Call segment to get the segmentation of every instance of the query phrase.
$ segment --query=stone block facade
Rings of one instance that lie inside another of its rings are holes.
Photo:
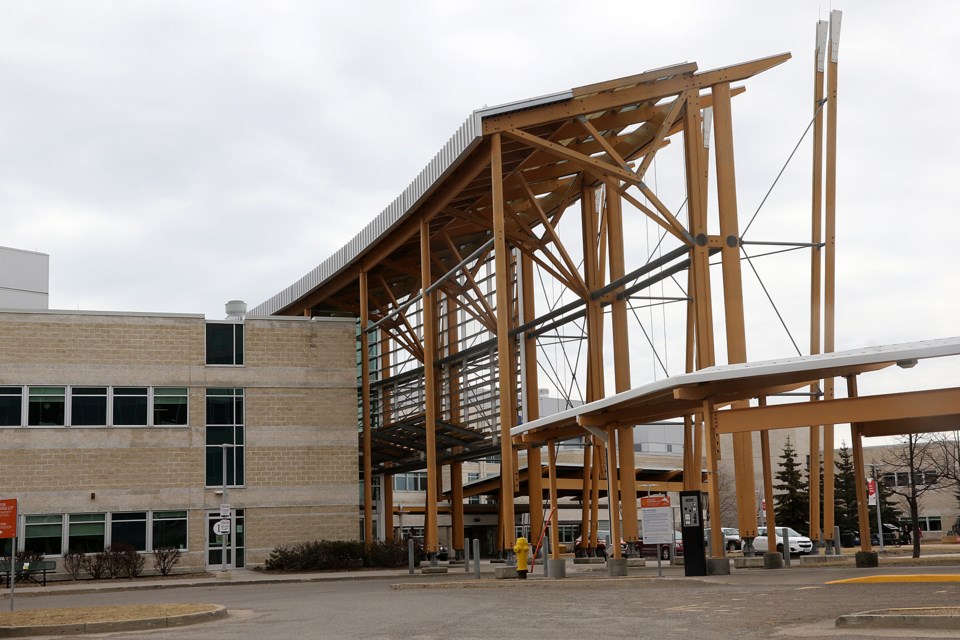
[[[0,312],[0,439],[0,498],[19,499],[18,548],[43,545],[50,560],[77,545],[87,549],[129,539],[145,553],[160,539],[176,539],[184,554],[178,569],[220,566],[219,543],[211,528],[223,499],[220,481],[222,448],[208,423],[210,390],[227,390],[237,396],[236,418],[227,428],[237,447],[228,449],[243,476],[227,489],[237,549],[228,555],[237,566],[261,564],[274,546],[316,539],[359,539],[358,448],[356,406],[356,324],[352,319],[244,318],[242,365],[207,365],[207,321],[199,315],[80,312]],[[175,424],[164,423],[155,413],[168,392],[185,394],[185,411]],[[118,424],[123,393],[143,393],[133,414],[147,417],[135,427]],[[79,417],[84,402],[100,407],[104,417],[84,423]]]

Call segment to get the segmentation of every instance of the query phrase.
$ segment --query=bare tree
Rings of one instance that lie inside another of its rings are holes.
[[[887,489],[904,499],[909,509],[912,529],[913,557],[920,558],[919,521],[919,501],[926,492],[936,488],[937,455],[939,448],[924,434],[908,434],[900,438],[901,446],[892,448],[886,451],[881,458],[884,474],[895,474],[896,481],[886,483]]]
[[[933,434],[933,441],[935,445],[934,465],[940,487],[942,490],[945,483],[953,486],[954,494],[960,503],[960,431],[955,431]],[[951,530],[960,532],[960,517],[957,522],[951,523]]]

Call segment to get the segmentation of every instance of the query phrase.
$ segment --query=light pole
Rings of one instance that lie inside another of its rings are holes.
[[[227,454],[227,449],[234,449],[235,444],[221,444],[222,452],[222,476],[223,480],[222,491],[222,504],[229,505],[228,495]],[[221,572],[227,572],[227,550],[228,546],[227,542],[230,535],[230,530],[221,533],[222,553],[222,565]],[[222,523],[224,517],[222,509],[220,515]],[[227,516],[229,523],[229,513]]]

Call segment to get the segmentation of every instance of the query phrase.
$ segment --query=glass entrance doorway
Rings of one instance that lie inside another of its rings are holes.
[[[229,519],[231,524],[230,533],[224,536],[215,533],[214,527],[221,519],[219,511],[207,511],[206,541],[207,553],[206,569],[211,570],[217,570],[223,567],[223,547],[224,537],[227,537],[226,558],[228,569],[240,568],[244,567],[244,509],[234,509]]]

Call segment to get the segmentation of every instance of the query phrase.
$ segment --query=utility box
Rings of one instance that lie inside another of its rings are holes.
[[[685,576],[707,576],[703,514],[702,495],[700,491],[680,491],[680,502],[681,529],[684,549],[684,568]]]

